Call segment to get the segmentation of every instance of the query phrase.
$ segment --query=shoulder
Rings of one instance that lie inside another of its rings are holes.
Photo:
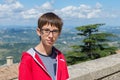
[[[29,51],[22,52],[21,61],[24,62],[31,62],[29,61],[33,60],[33,58],[31,54],[32,54],[32,51],[31,53],[32,49],[27,50]]]
[[[21,61],[22,62],[27,62],[31,60],[32,58],[32,56],[26,52],[22,52]]]
[[[30,49],[24,52],[22,52],[22,57],[25,57],[30,58],[34,56],[36,52],[35,52],[33,48],[30,48]]]

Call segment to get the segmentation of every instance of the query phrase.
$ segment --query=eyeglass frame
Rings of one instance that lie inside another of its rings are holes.
[[[45,29],[40,29],[42,33],[46,35],[47,36],[52,32],[53,35],[56,36],[58,35],[60,31],[59,30],[55,30]]]

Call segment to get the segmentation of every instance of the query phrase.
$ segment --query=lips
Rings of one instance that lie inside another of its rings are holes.
[[[53,44],[53,41],[51,40],[47,40],[47,41],[49,44]]]

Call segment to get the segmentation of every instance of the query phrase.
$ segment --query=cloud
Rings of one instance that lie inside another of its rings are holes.
[[[18,21],[24,21],[28,20],[28,21],[32,20],[31,21],[36,19],[41,15],[46,12],[50,12],[50,11],[54,12],[64,19],[65,20],[70,20],[77,19],[75,20],[82,19],[89,19],[98,18],[117,17],[118,14],[113,13],[109,12],[107,12],[99,2],[96,3],[95,6],[85,5],[87,4],[81,4],[78,6],[69,5],[60,9],[53,8],[55,7],[52,5],[56,4],[54,2],[54,0],[51,0],[51,2],[46,2],[43,4],[39,6],[33,6],[32,8],[28,9],[26,9],[24,5],[23,5],[17,0],[5,0],[3,4],[0,4],[0,21],[4,22],[5,20],[9,21],[7,20],[11,21],[12,20],[20,22]]]
[[[96,8],[102,8],[102,6],[98,1],[96,4]]]
[[[13,11],[14,13],[14,10],[23,8],[23,5],[19,2],[15,0],[5,0],[5,3],[4,4],[0,4],[0,10],[4,11],[8,10],[9,11]]]
[[[14,18],[16,15],[17,14],[22,11],[23,5],[18,2],[19,1],[13,0],[5,0],[4,4],[0,4],[0,18],[4,18],[9,19],[7,18],[11,19],[9,18]]]
[[[97,3],[96,6],[97,7],[93,7],[83,4],[82,4],[79,6],[68,6],[64,8],[63,8],[60,10],[56,10],[57,13],[61,12],[59,13],[62,14],[63,17],[65,18],[69,17],[67,18],[78,18],[76,19],[83,18],[87,18],[85,19],[90,18],[96,18],[100,16],[98,15],[102,12],[101,5]]]
[[[95,7],[92,7],[88,5],[82,4],[79,6],[68,6],[58,10],[57,9],[53,9],[53,6],[52,6],[54,3],[54,1],[44,3],[43,5],[35,7],[32,8],[27,10],[23,10],[24,6],[19,2],[16,0],[5,0],[5,4],[0,4],[0,11],[2,12],[0,16],[5,16],[2,14],[5,14],[9,16],[10,14],[10,16],[17,13],[17,12],[21,13],[19,15],[25,19],[35,18],[42,14],[42,13],[52,11],[56,13],[61,15],[62,17],[67,19],[68,18],[96,18],[100,17],[100,15],[102,12],[102,5],[100,3],[96,3]],[[8,13],[9,14],[6,14],[6,10]]]
[[[39,12],[35,9],[31,9],[26,11],[21,12],[22,17],[25,19],[36,18]]]
[[[16,2],[16,0],[5,0],[3,1],[7,4],[10,4]]]
[[[30,19],[37,18],[42,14],[46,12],[53,11],[54,11],[53,8],[52,4],[54,3],[52,2],[47,2],[43,4],[44,5],[34,7],[34,8],[21,12],[21,16],[22,15],[24,19]]]
[[[52,3],[51,2],[47,2],[45,3],[40,7],[47,10],[51,10],[52,8]]]

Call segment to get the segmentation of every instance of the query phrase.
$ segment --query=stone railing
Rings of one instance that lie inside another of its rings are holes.
[[[84,62],[79,64],[73,65],[68,67],[70,76],[70,80],[120,80],[120,55],[119,53],[117,54],[106,57],[90,61]]]
[[[94,60],[88,61],[78,64],[70,66],[68,66],[68,68],[70,76],[70,80],[120,80],[120,53],[106,57]],[[7,60],[7,65],[1,66],[0,69],[0,80],[19,80],[17,79],[18,75],[18,65],[20,64],[13,64],[13,60],[12,62],[13,57],[8,57],[6,58]]]

